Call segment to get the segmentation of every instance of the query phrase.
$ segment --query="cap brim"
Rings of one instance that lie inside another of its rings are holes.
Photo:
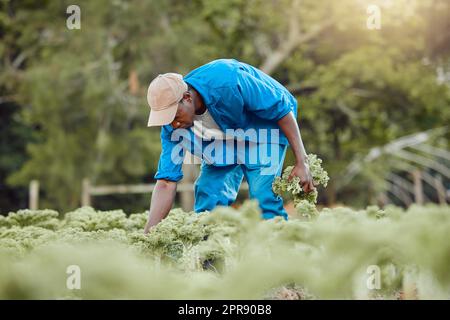
[[[174,119],[177,111],[178,105],[178,103],[176,103],[166,108],[167,109],[157,111],[153,110],[150,111],[150,115],[148,121],[148,127],[153,126],[160,126],[170,124]]]

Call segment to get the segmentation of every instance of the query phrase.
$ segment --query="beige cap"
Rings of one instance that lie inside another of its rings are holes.
[[[182,99],[184,92],[188,91],[188,86],[183,80],[182,75],[175,73],[159,74],[150,84],[148,88],[147,100],[151,110],[148,122],[148,126],[158,126],[170,124],[175,117],[178,106],[178,102]]]

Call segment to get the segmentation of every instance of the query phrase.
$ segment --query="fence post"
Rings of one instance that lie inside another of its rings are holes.
[[[31,180],[33,181],[30,181],[29,190],[29,208],[32,210],[38,210],[39,202],[39,181],[35,180]]]
[[[415,202],[420,205],[422,205],[424,201],[423,200],[423,189],[420,170],[414,170],[412,173],[413,178],[414,182],[414,186]]]
[[[384,208],[385,206],[389,204],[389,199],[386,192],[382,192],[378,195],[377,202],[379,207]]]
[[[440,175],[436,175],[438,176],[434,177],[434,185],[438,195],[439,202],[441,205],[445,205],[447,202],[445,190],[444,186],[442,182],[442,178]]]
[[[82,189],[81,202],[82,206],[91,206],[90,186],[90,182],[88,178],[84,178],[82,182]]]
[[[184,160],[182,169],[184,177],[180,184],[185,185],[193,185],[198,174],[198,165],[197,167],[195,156],[187,152],[185,156],[185,160]],[[192,187],[192,190],[186,190],[180,191],[180,201],[181,207],[184,211],[189,212],[193,210],[194,204],[194,191]],[[191,157],[187,159],[187,157]]]

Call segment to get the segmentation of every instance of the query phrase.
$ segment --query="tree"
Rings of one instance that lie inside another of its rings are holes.
[[[344,187],[339,183],[350,162],[366,155],[373,148],[409,134],[445,125],[449,118],[449,2],[444,0],[370,2],[380,6],[382,17],[382,30],[369,30],[366,26],[368,2],[360,0],[284,0],[270,1],[260,0],[130,1],[79,1],[81,12],[81,30],[68,30],[66,25],[68,1],[10,1],[4,3],[5,12],[1,16],[3,71],[0,80],[2,95],[11,96],[20,110],[20,124],[33,131],[33,139],[27,137],[28,160],[6,180],[12,186],[26,186],[30,179],[40,179],[43,190],[43,205],[62,210],[70,209],[79,205],[81,179],[87,175],[95,184],[114,183],[148,182],[155,171],[159,155],[159,130],[146,128],[148,113],[145,96],[147,85],[158,73],[177,72],[184,73],[215,58],[235,58],[260,67],[289,88],[299,99],[299,121],[308,152],[318,153],[331,175],[331,183],[322,201],[365,204],[372,200],[367,192],[377,193],[380,189],[372,184],[373,175],[359,176],[357,181]],[[136,203],[128,204],[126,199],[102,201],[105,207],[143,208],[149,199],[135,199]]]

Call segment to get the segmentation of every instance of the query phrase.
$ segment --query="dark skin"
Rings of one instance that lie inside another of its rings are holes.
[[[176,193],[176,189],[177,183],[170,180],[158,179],[152,194],[149,216],[143,233],[146,234],[163,219],[166,217],[173,205]],[[195,90],[191,89],[183,94],[183,98],[178,104],[177,112],[174,119],[171,124],[174,129],[181,128],[188,128],[193,126],[194,116],[196,114],[201,114],[205,112],[206,108],[200,95]]]
[[[192,89],[184,93],[182,100],[179,102],[177,112],[174,119],[171,124],[174,129],[183,128],[188,128],[193,126],[194,119],[194,115],[198,115],[203,114],[206,110],[203,100],[199,93],[196,90]]]
[[[312,177],[308,166],[306,162],[306,154],[297,122],[293,113],[291,112],[276,122],[287,138],[293,151],[296,161],[295,165],[289,178],[299,177],[301,182],[302,187],[305,192],[310,192],[315,190]],[[153,190],[152,199],[148,220],[143,233],[146,234],[163,219],[166,217],[173,205],[176,193],[176,182],[161,179],[157,181],[154,191]],[[179,102],[177,112],[174,119],[171,124],[174,129],[183,128],[188,128],[193,126],[194,116],[202,114],[206,111],[206,107],[200,94],[194,89],[190,89],[184,93],[181,101]]]
[[[309,167],[306,162],[306,152],[302,140],[299,128],[296,120],[294,115],[291,111],[289,114],[280,119],[277,123],[287,138],[293,151],[296,161],[293,169],[290,175],[289,180],[296,176],[300,178],[300,182],[304,191],[308,193],[315,190],[315,188],[312,177],[310,172]]]

